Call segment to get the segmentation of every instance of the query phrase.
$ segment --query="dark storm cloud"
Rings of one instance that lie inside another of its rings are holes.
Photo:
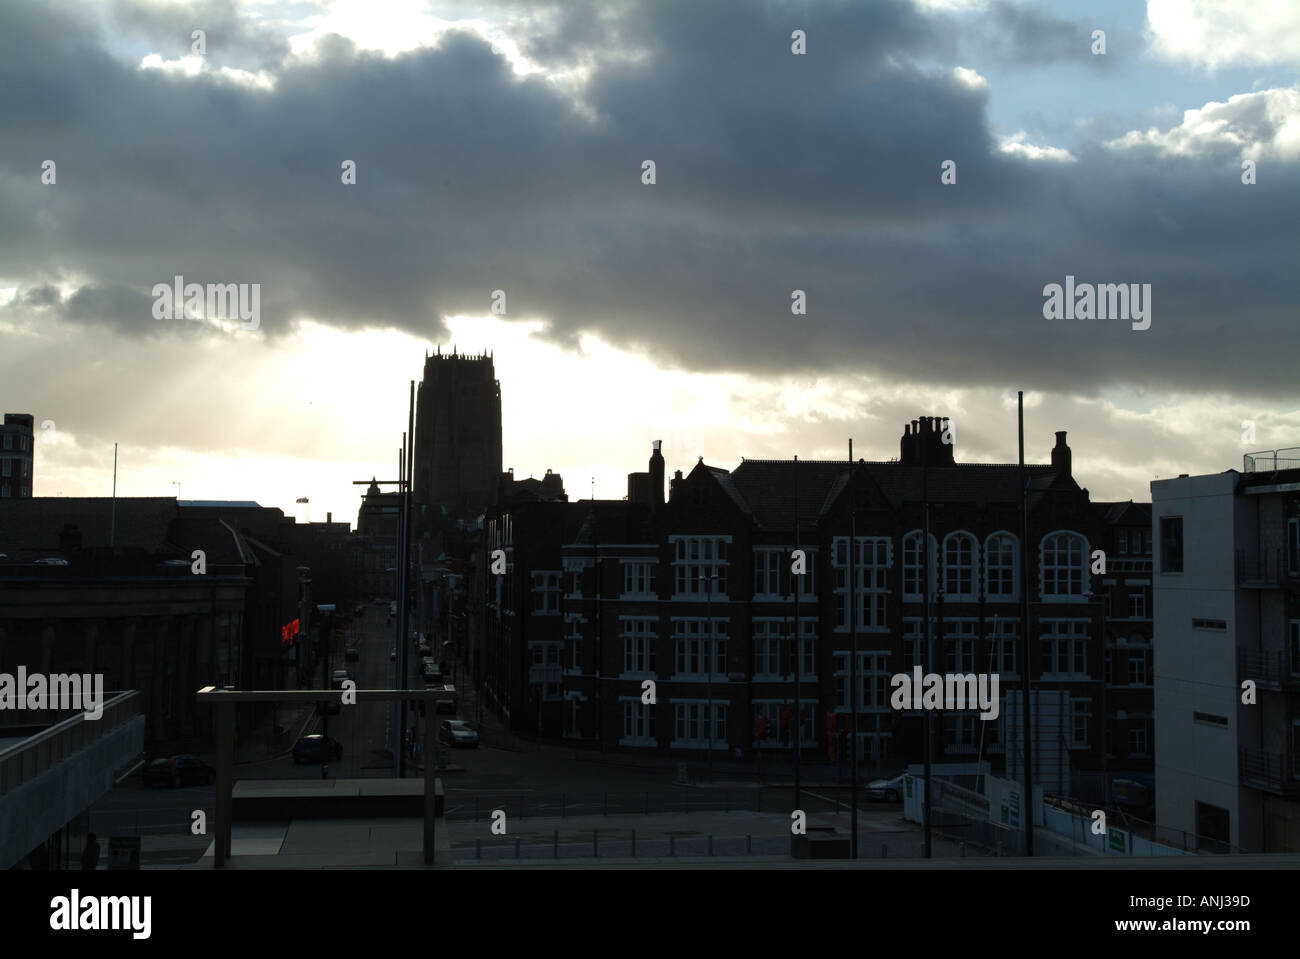
[[[521,81],[480,37],[456,31],[437,46],[388,59],[332,37],[312,62],[287,61],[272,92],[146,70],[103,54],[101,38],[65,8],[0,7],[0,69],[19,89],[0,83],[0,120],[9,129],[0,159],[0,255],[8,274],[36,287],[64,274],[91,276],[94,291],[56,306],[70,318],[133,333],[152,328],[148,291],[157,282],[261,283],[262,334],[274,336],[305,316],[348,328],[396,326],[433,341],[447,334],[438,316],[488,312],[492,290],[506,290],[509,319],[546,318],[550,337],[571,348],[584,328],[683,368],[757,373],[851,370],[885,377],[1090,393],[1116,381],[1156,389],[1292,391],[1295,349],[1294,211],[1300,198],[1296,166],[1274,161],[1256,188],[1241,186],[1235,155],[1164,159],[1151,148],[1083,151],[1077,163],[1032,162],[999,152],[986,126],[986,94],[912,62],[951,49],[957,26],[897,2],[757,6],[744,0],[704,4],[659,0],[602,13],[590,5],[551,7],[523,48],[557,65],[584,61],[593,71],[578,110],[559,88],[535,76]],[[1152,328],[1135,333],[1124,320],[1045,321],[1042,288],[1073,274],[1081,282],[1152,283]],[[981,29],[1000,29],[1006,51],[1056,51],[1082,27],[998,4]],[[58,186],[39,185],[44,158],[59,160]],[[808,56],[790,54],[790,31],[807,30]],[[791,290],[807,291],[809,316],[790,314]],[[339,184],[342,160],[357,161],[357,186]],[[941,162],[957,162],[958,186],[940,185]],[[657,162],[657,185],[640,184],[644,159]],[[135,13],[129,22],[157,29],[157,16]]]
[[[172,2],[162,5],[124,0],[112,0],[107,9],[113,30],[127,39],[147,39],[151,48],[168,60],[192,53],[193,30],[202,29],[205,35],[205,55],[218,64],[252,71],[277,66],[289,53],[289,44],[269,25],[259,24],[242,14],[233,0],[195,0],[191,2]]]

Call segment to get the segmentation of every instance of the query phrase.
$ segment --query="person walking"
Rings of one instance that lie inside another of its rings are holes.
[[[90,832],[87,836],[87,842],[81,858],[82,870],[96,870],[100,856],[100,851],[96,834]]]

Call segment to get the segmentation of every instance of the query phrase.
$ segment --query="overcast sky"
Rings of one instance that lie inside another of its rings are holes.
[[[0,5],[0,412],[33,412],[38,424],[35,495],[108,495],[114,442],[120,443],[119,494],[242,499],[355,522],[359,478],[394,478],[409,385],[434,345],[494,353],[503,396],[505,464],[521,475],[563,472],[570,497],[619,496],[661,437],[670,471],[705,459],[730,469],[744,457],[843,457],[894,458],[903,424],[922,414],[953,417],[959,461],[1014,462],[1016,389],[1025,389],[1028,459],[1046,461],[1056,430],[1068,430],[1076,478],[1097,499],[1147,499],[1152,478],[1241,467],[1243,452],[1300,445],[1297,358],[1300,354],[1300,5],[1286,0],[1060,0],[870,0],[762,4],[753,0],[509,3],[8,0]],[[186,282],[260,284],[260,325],[155,317],[153,287],[180,274]],[[1044,319],[1044,288],[1072,276],[1081,283],[1151,284],[1149,330],[1120,319]],[[806,292],[807,314],[792,314],[793,290]],[[505,315],[491,315],[493,290],[505,291]],[[794,30],[805,32],[806,54],[792,52]]]

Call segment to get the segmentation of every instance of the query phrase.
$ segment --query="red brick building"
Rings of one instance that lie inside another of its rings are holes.
[[[646,473],[631,474],[627,500],[522,504],[490,514],[481,565],[487,587],[483,648],[492,695],[515,728],[601,742],[608,749],[749,756],[757,747],[761,715],[764,751],[792,748],[796,657],[800,684],[802,744],[825,755],[827,713],[848,719],[852,624],[858,640],[856,745],[861,759],[896,767],[922,757],[922,712],[892,709],[890,677],[925,664],[923,514],[929,508],[932,672],[998,673],[1002,700],[1019,691],[1019,643],[1028,634],[1039,730],[1034,752],[1057,756],[1046,768],[1065,790],[1070,769],[1103,769],[1105,669],[1103,577],[1092,573],[1095,551],[1108,545],[1108,520],[1073,479],[1070,449],[1059,432],[1048,464],[1027,465],[1029,542],[1029,630],[1021,624],[1021,524],[1017,465],[958,464],[938,418],[924,418],[906,426],[898,461],[744,461],[732,472],[701,463],[671,480],[665,501],[663,458],[656,449]],[[944,712],[936,723],[936,760],[990,759],[998,770],[1014,725],[1004,702],[998,719],[982,723],[976,712]],[[791,576],[791,555],[797,540],[808,566],[801,580]],[[856,609],[850,610],[850,532],[855,536]],[[507,573],[494,577],[487,568],[494,548],[504,551]],[[795,585],[800,586],[798,645],[795,641]]]

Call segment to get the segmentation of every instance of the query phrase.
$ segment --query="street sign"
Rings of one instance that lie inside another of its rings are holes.
[[[1127,833],[1119,829],[1111,828],[1107,830],[1109,851],[1124,854],[1128,854]]]

